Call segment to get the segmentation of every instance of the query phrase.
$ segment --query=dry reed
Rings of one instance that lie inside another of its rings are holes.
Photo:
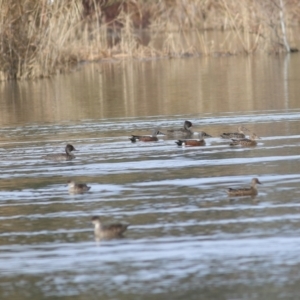
[[[282,52],[296,49],[288,44],[293,41],[292,29],[297,28],[300,18],[300,5],[298,0],[218,0],[182,0],[123,0],[128,6],[121,6],[116,16],[118,26],[112,26],[116,21],[104,22],[102,13],[103,7],[95,9],[100,0],[93,0],[94,13],[91,18],[84,18],[82,0],[51,1],[47,0],[0,0],[0,80],[44,77],[68,70],[82,61],[89,61],[112,58],[136,57],[140,58],[153,57],[178,57],[190,55],[224,55],[242,53],[250,54],[257,52]],[[144,31],[136,25],[137,19],[146,11],[151,22]],[[219,32],[220,43],[209,37],[209,32]],[[106,0],[106,6],[118,3],[122,0]],[[146,37],[147,42],[142,40]]]

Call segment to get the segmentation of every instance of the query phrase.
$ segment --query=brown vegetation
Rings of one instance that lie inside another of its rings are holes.
[[[129,0],[128,1],[120,0],[110,1],[112,0],[82,0],[83,10],[83,19],[95,19],[99,21],[106,24],[110,27],[123,27],[123,25],[118,18],[122,11],[126,14],[130,15],[134,28],[147,28],[150,23],[150,11],[145,9],[146,7],[135,1]],[[102,17],[97,19],[97,14]]]
[[[136,32],[138,37],[138,30],[148,28],[150,24],[150,12],[146,5],[142,5],[136,1],[128,0],[129,1],[119,0],[112,1],[110,0],[82,0],[83,10],[82,16],[84,22],[90,24],[94,22],[99,22],[100,25],[105,25],[107,30],[107,38],[108,46],[111,47],[119,43],[121,39],[121,29],[124,28],[124,24],[120,15],[123,13],[128,16],[135,32]],[[150,39],[146,41],[139,39],[136,40],[144,45],[148,44]]]
[[[249,54],[257,52],[275,53],[295,50],[295,35],[300,19],[300,4],[298,0],[195,0],[66,0],[62,1],[36,0],[0,0],[0,80],[10,79],[43,77],[67,70],[79,62],[111,58],[130,57],[170,57],[192,55],[223,55],[243,53]],[[208,37],[210,32],[219,32],[219,43]]]

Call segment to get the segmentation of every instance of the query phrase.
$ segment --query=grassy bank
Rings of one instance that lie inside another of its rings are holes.
[[[132,57],[144,58],[151,57],[177,57],[195,55],[225,55],[250,54],[258,52],[275,53],[293,51],[296,44],[296,37],[293,33],[297,33],[300,19],[300,3],[296,0],[185,0],[134,0],[130,1],[112,0],[67,0],[61,1],[35,0],[0,0],[0,80],[45,77],[69,70],[81,61],[88,61]],[[217,42],[210,37],[210,32],[220,32]],[[103,4],[97,6],[97,1]],[[115,6],[115,13],[111,8]]]

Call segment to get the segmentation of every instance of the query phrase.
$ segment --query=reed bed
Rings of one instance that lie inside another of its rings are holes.
[[[296,42],[300,18],[300,3],[296,0],[184,0],[64,0],[0,0],[0,80],[47,77],[57,73],[68,71],[81,62],[108,59],[174,57],[201,55],[226,55],[251,54],[259,52],[274,53],[297,51]],[[118,8],[112,17],[110,10],[114,5]]]

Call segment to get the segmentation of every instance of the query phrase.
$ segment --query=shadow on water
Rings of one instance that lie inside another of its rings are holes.
[[[299,85],[292,79],[287,89],[282,70],[285,62],[282,58],[246,58],[190,59],[176,61],[140,62],[86,66],[74,74],[36,82],[9,83],[1,84],[0,117],[2,126],[0,130],[0,299],[44,299],[50,297],[61,299],[165,299],[166,295],[171,299],[293,299],[298,296],[300,231],[299,176],[300,110],[297,99]],[[195,131],[203,130],[212,135],[202,147],[177,147],[173,139],[161,137],[158,142],[132,144],[129,140],[130,134],[149,134],[152,128],[159,126],[162,130],[181,126],[186,119],[191,120]],[[99,214],[105,222],[123,222],[131,224],[123,239],[95,242],[90,217]],[[256,147],[229,147],[229,141],[218,137],[224,131],[235,130],[241,123],[262,137]],[[252,177],[258,177],[262,184],[256,197],[228,197],[225,190],[229,187],[249,186]],[[45,154],[63,152],[67,142],[73,144],[78,151],[74,160],[61,162],[43,160]],[[92,188],[86,194],[69,195],[67,183],[71,179],[86,183]],[[297,78],[298,59],[294,59],[289,75]]]

